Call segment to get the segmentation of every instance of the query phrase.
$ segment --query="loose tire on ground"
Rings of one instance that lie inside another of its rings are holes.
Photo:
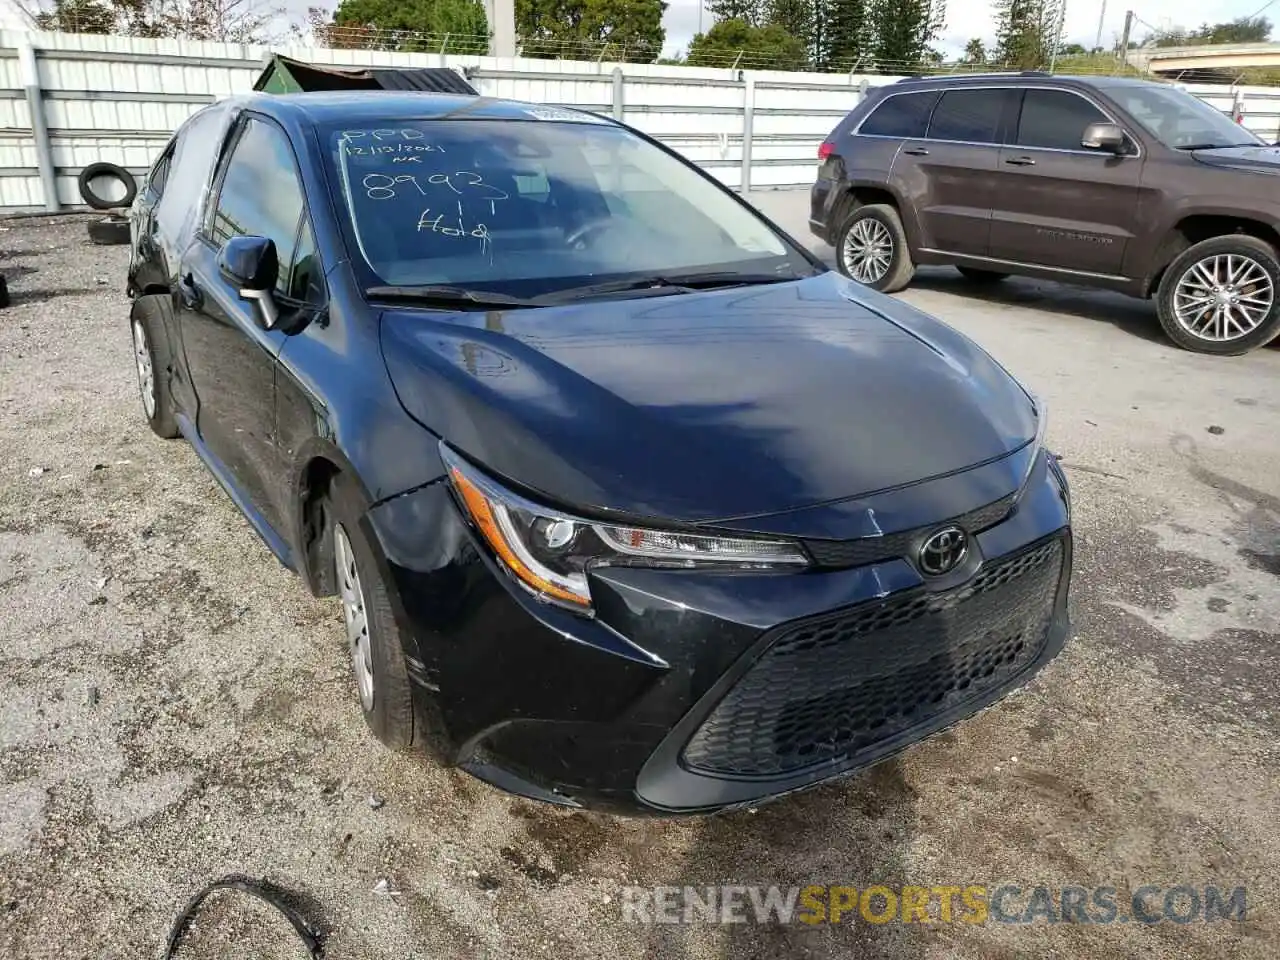
[[[130,224],[127,219],[110,217],[90,222],[87,226],[87,231],[91,242],[100,245],[121,245],[131,243]]]
[[[425,732],[417,718],[403,652],[402,639],[393,614],[391,600],[374,553],[379,547],[370,540],[360,522],[365,510],[363,499],[352,483],[340,475],[334,479],[329,499],[336,581],[343,610],[356,694],[368,726],[379,740],[391,749],[404,750],[418,746],[425,738]],[[371,703],[362,695],[356,649],[353,642],[349,604],[354,598],[362,607],[372,678]]]
[[[81,196],[90,207],[99,210],[127,207],[131,205],[137,194],[137,184],[132,174],[121,166],[107,162],[95,162],[85,167],[78,176],[78,188]],[[111,179],[123,184],[123,194],[115,199],[97,192],[94,187],[94,182],[103,179]]]
[[[854,209],[838,231],[835,245],[837,267],[845,276],[879,291],[889,293],[906,287],[914,275],[915,267],[911,260],[907,238],[898,212],[890,204],[868,204]],[[886,259],[875,257],[874,270],[866,259],[859,263],[857,257],[859,246],[863,251],[873,247],[884,251]]]
[[[179,435],[169,388],[169,377],[172,365],[167,332],[169,328],[167,312],[173,310],[170,302],[163,296],[146,296],[135,301],[130,312],[130,327],[133,343],[135,365],[144,414],[153,432],[162,439],[172,439]]]
[[[1275,247],[1260,239],[1240,233],[1212,238],[1193,245],[1174,260],[1163,275],[1155,297],[1160,324],[1168,337],[1180,347],[1195,352],[1227,356],[1242,355],[1265,345],[1280,335],[1280,265]],[[1267,301],[1271,305],[1248,332],[1238,333],[1239,328],[1246,326],[1244,306],[1259,311]],[[1213,316],[1223,300],[1230,309],[1234,325]]]
[[[1008,278],[1011,274],[963,266],[957,266],[958,272],[967,280],[974,283],[986,285],[1000,282]]]

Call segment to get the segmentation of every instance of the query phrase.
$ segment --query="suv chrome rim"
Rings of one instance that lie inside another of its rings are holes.
[[[341,525],[336,525],[334,532],[334,548],[336,572],[354,673],[362,707],[367,712],[372,711],[374,700],[372,652],[368,626],[368,620],[362,587],[348,536]]]
[[[145,330],[140,320],[136,318],[132,324],[132,334],[139,387],[145,412],[149,420],[154,417],[156,406],[154,371]]]
[[[1247,335],[1257,329],[1269,316],[1275,304],[1274,284],[1269,274],[1256,260],[1242,254],[1219,254],[1198,261],[1185,271],[1174,290],[1173,311],[1179,325],[1190,334],[1202,340],[1221,342],[1233,340]]]
[[[856,222],[846,234],[843,249],[844,263],[850,275],[856,280],[865,284],[875,283],[885,276],[891,266],[893,254],[893,239],[887,227],[877,219],[869,217]]]

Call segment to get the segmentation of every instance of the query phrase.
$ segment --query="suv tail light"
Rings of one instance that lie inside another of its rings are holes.
[[[817,155],[819,160],[824,161],[828,159],[832,153],[834,148],[833,144],[829,141],[825,141],[819,146]]]

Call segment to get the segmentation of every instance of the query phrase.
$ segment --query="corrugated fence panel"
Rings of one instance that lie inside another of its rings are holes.
[[[751,186],[756,187],[807,185],[813,181],[818,145],[870,85],[886,85],[897,78],[627,64],[288,47],[276,51],[300,60],[346,66],[447,66],[467,72],[485,95],[572,106],[608,115],[614,110],[614,68],[623,71],[624,121],[657,137],[732,187],[742,186],[747,97],[751,97]],[[79,207],[74,175],[87,163],[102,159],[144,172],[175,127],[201,105],[224,96],[249,91],[272,51],[266,47],[206,42],[0,31],[0,209],[43,208],[36,144],[27,132],[31,129],[18,46],[34,46],[59,202]],[[1226,114],[1242,103],[1246,126],[1269,140],[1280,140],[1280,89],[1191,85],[1187,89]]]

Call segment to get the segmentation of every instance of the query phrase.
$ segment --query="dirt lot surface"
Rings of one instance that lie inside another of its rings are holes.
[[[330,929],[330,958],[752,958],[1277,957],[1280,949],[1280,348],[1222,361],[1179,352],[1161,339],[1150,304],[1021,280],[978,294],[950,270],[925,273],[903,298],[949,321],[981,342],[1050,402],[1050,437],[1073,482],[1078,536],[1074,642],[1028,689],[869,774],[752,812],[701,820],[629,821],[555,810],[508,798],[464,776],[378,748],[364,730],[351,685],[336,601],[316,601],[271,556],[185,443],[159,441],[146,429],[136,391],[122,292],[126,248],[89,246],[82,220],[0,222],[0,269],[9,275],[16,303],[0,315],[0,958],[158,957],[173,916],[201,885],[230,871],[266,877],[307,897]],[[1115,886],[1123,897],[1141,884],[1248,887],[1245,922],[961,924],[723,925],[633,925],[620,922],[621,886],[713,883]],[[218,895],[179,957],[304,957],[282,919],[244,900]],[[804,237],[804,198],[773,194],[759,201]],[[374,892],[385,877],[399,894]]]

